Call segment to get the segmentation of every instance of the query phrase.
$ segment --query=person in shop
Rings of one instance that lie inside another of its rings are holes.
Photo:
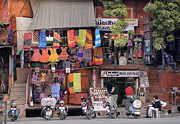
[[[109,86],[107,86],[108,93],[110,94],[111,102],[111,104],[115,106],[117,109],[117,105],[118,93],[118,85],[117,87],[115,83],[113,84],[109,84]]]
[[[131,98],[132,98],[134,94],[134,90],[132,86],[130,86],[132,85],[128,83],[126,88],[125,89],[125,93],[126,97],[125,104],[126,109],[130,108],[128,107],[131,106]]]

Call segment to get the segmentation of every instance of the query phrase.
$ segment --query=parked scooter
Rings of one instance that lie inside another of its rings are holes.
[[[126,115],[127,115],[129,119],[130,116],[134,116],[132,117],[136,118],[140,117],[141,113],[142,103],[138,98],[134,97],[132,97],[131,99],[130,97],[130,102],[129,100],[130,104],[127,111]]]
[[[19,113],[17,109],[17,105],[16,105],[15,101],[12,101],[10,108],[10,110],[8,112],[8,118],[12,121],[16,121],[18,119],[19,115]]]
[[[118,114],[117,111],[117,107],[116,109],[115,105],[111,105],[110,102],[107,101],[103,101],[103,106],[106,110],[107,114],[110,119],[116,119]]]
[[[41,117],[42,117],[47,120],[50,120],[53,116],[53,108],[55,107],[57,100],[55,98],[47,97],[48,98],[44,98],[41,100],[41,104],[43,107],[41,113]]]
[[[64,120],[67,116],[68,109],[67,105],[66,107],[63,100],[60,100],[59,105],[58,107],[57,105],[56,111],[57,109],[57,113],[58,115],[60,120]]]
[[[94,107],[93,107],[91,102],[88,97],[87,99],[83,97],[81,97],[81,108],[84,114],[86,115],[87,119],[97,118],[96,117],[96,112],[94,111]]]

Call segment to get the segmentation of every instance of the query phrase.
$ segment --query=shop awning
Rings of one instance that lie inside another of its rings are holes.
[[[33,11],[33,20],[31,28],[34,29],[39,29],[58,28],[65,28],[84,27],[95,27],[95,16],[94,9],[93,0],[31,0],[32,7]]]

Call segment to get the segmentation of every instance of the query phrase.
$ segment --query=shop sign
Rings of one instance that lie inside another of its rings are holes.
[[[140,76],[140,72],[138,71],[112,71],[114,70],[110,71],[112,70],[108,70],[106,71],[101,71],[101,77],[139,77]]]
[[[107,90],[106,88],[90,88],[90,94],[93,107],[94,107],[94,111],[106,111],[106,108],[103,107],[103,103],[104,99],[106,101],[108,101]]]
[[[118,19],[116,18],[96,18],[96,23],[97,29],[104,31],[110,31],[110,27],[117,22]],[[138,26],[138,19],[127,19],[125,20],[128,24],[128,27],[124,30],[126,31],[130,30],[134,30],[134,27],[137,26]]]

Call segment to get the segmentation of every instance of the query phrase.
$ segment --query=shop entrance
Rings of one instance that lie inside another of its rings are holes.
[[[131,86],[133,88],[134,94],[132,95],[136,95],[138,94],[139,84],[139,78],[137,77],[130,77],[132,78],[126,77],[104,77],[103,80],[104,80],[103,83],[104,87],[107,88],[108,92],[110,93],[113,86],[115,86],[117,89],[116,93],[118,94],[117,105],[120,106],[124,106],[125,104],[124,102],[126,98],[125,89],[126,88],[129,86]]]

